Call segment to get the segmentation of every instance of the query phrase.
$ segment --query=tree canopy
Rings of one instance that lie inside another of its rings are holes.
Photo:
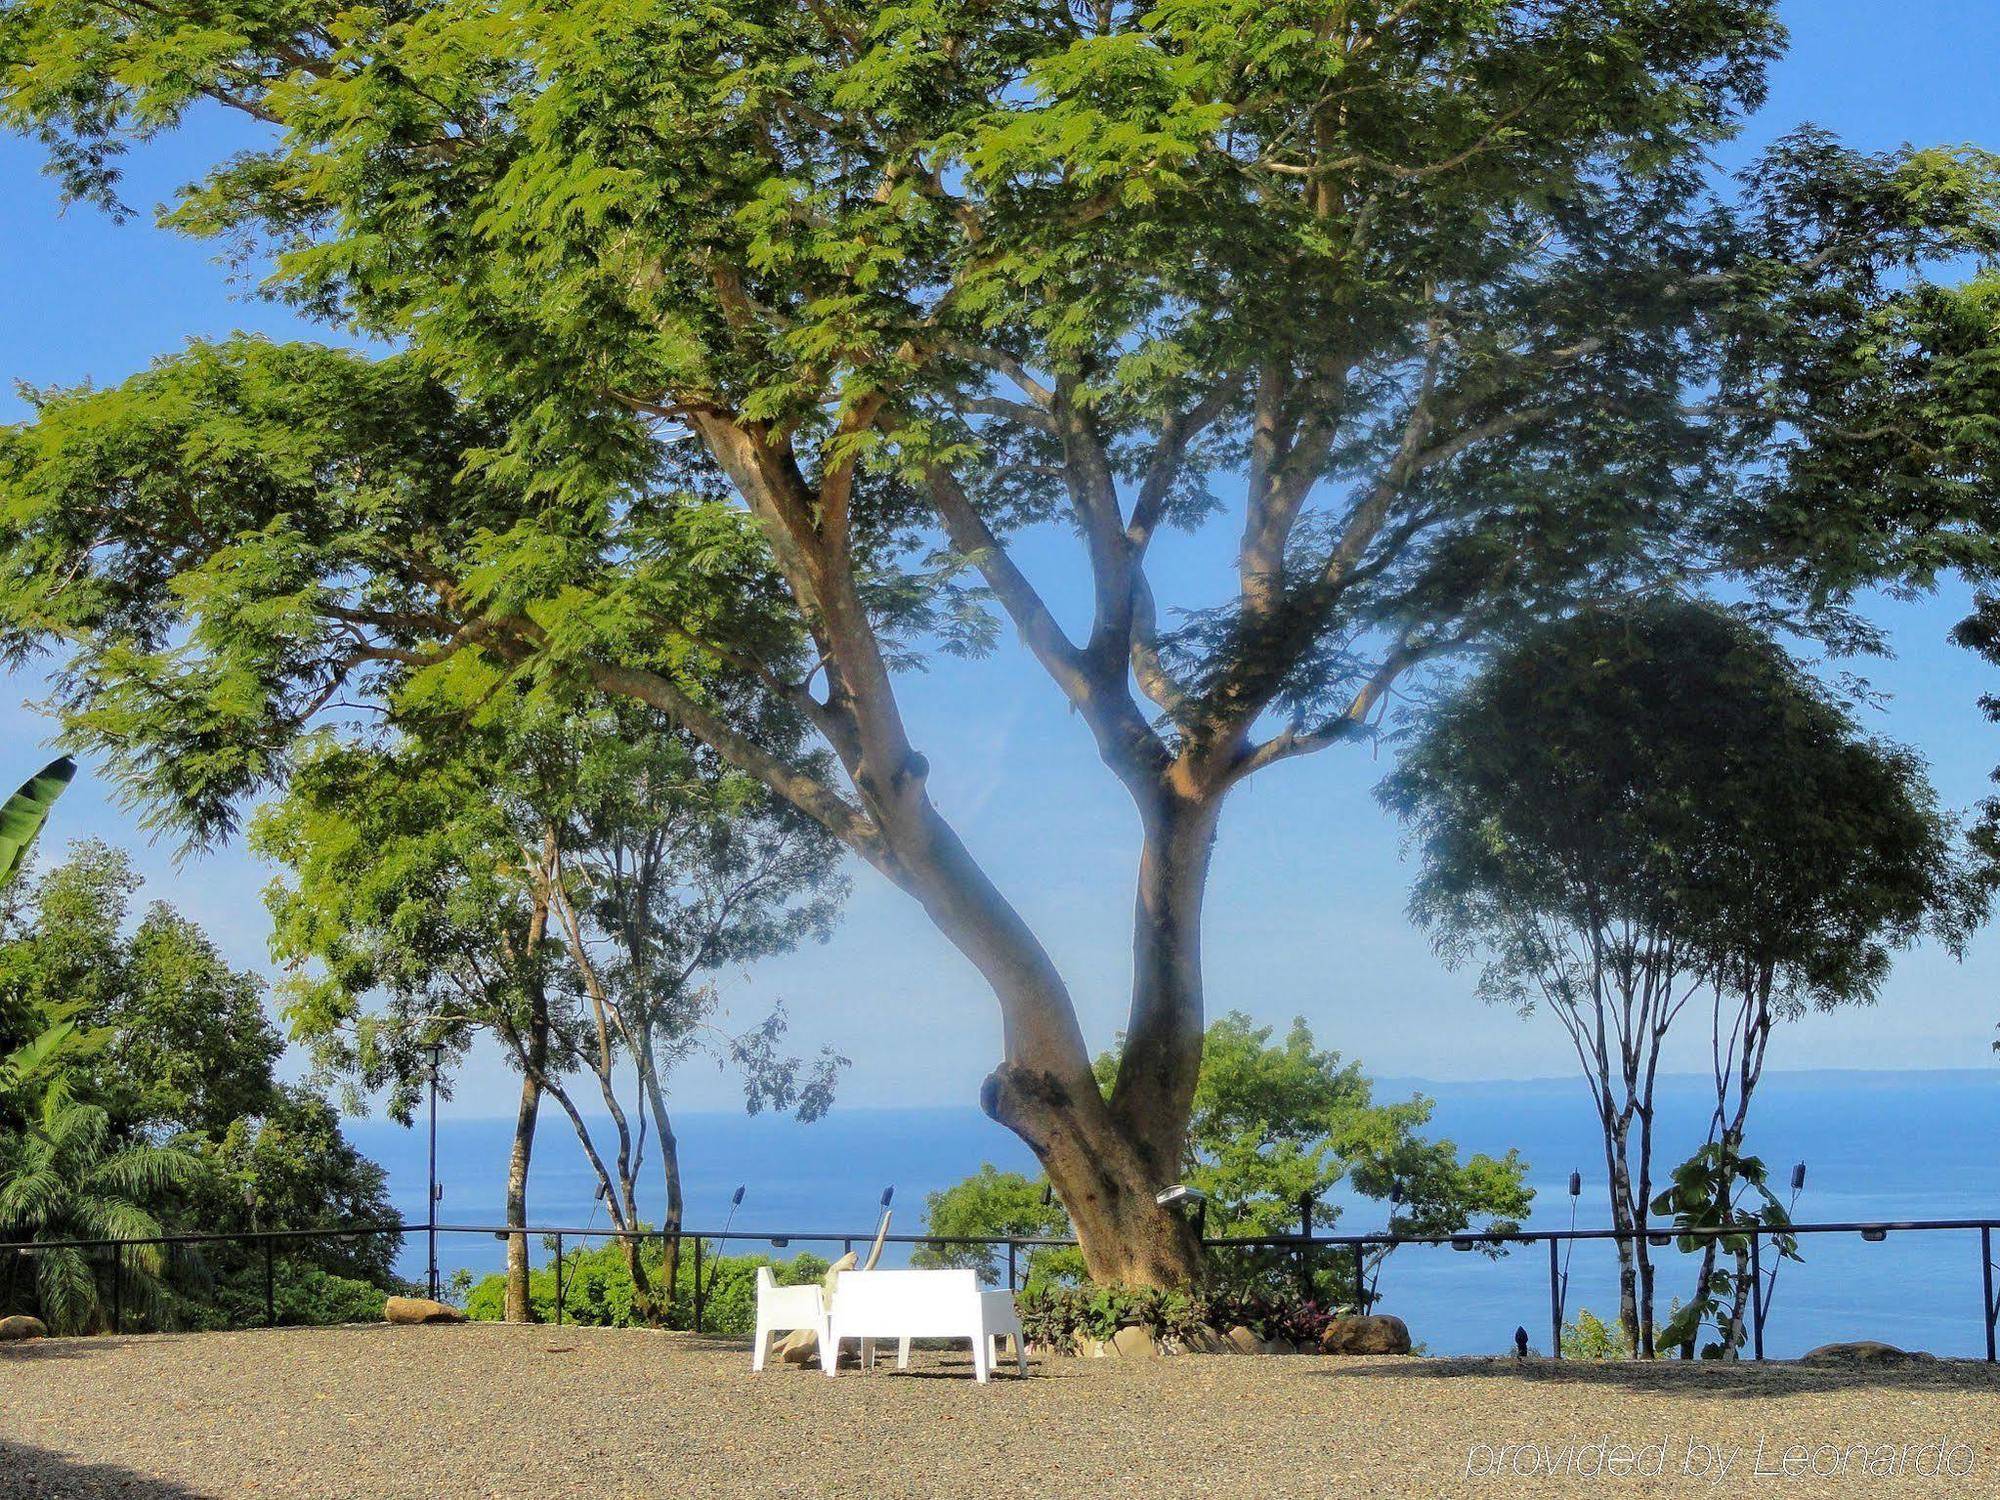
[[[299,724],[343,700],[482,704],[502,679],[643,700],[816,820],[914,897],[995,989],[1008,1041],[982,1100],[1042,1155],[1106,1274],[1184,1280],[1194,1251],[1149,1191],[1178,1161],[1200,1066],[1200,902],[1223,798],[1262,768],[1363,735],[1425,663],[1608,595],[1728,575],[1777,614],[1851,641],[1867,634],[1843,606],[1861,584],[1992,565],[2000,169],[1975,147],[1860,153],[1802,129],[1726,181],[1705,156],[1757,103],[1782,30],[1757,0],[1483,0],[946,4],[408,1],[387,6],[13,0],[0,11],[0,122],[39,139],[69,194],[116,209],[120,152],[202,110],[234,110],[254,133],[168,208],[167,226],[233,244],[270,295],[404,351],[382,359],[242,342],[194,349],[109,392],[42,394],[36,420],[0,438],[0,647],[64,651],[56,698],[71,739],[105,752],[162,820],[206,838],[228,831],[242,798],[282,775]],[[1132,1003],[1119,1081],[1105,1102],[1059,968],[933,803],[900,699],[928,653],[983,649],[1005,619],[1133,798],[1142,831]],[[1043,593],[1015,541],[1041,528],[1068,536],[1089,584],[1082,609]],[[1207,582],[1184,600],[1156,599],[1148,560],[1170,530],[1195,532]],[[810,726],[794,751],[759,732],[776,717]]]

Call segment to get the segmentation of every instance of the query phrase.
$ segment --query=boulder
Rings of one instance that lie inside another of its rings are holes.
[[[384,1303],[383,1318],[387,1323],[403,1325],[451,1324],[467,1322],[466,1316],[462,1311],[441,1302],[423,1298],[401,1297],[388,1297]]]
[[[1333,1355],[1349,1355],[1410,1354],[1412,1346],[1409,1330],[1403,1320],[1391,1315],[1336,1317],[1326,1325],[1319,1343],[1319,1353]]]
[[[1111,1351],[1124,1358],[1149,1358],[1157,1355],[1159,1350],[1150,1332],[1146,1329],[1134,1326],[1119,1329],[1110,1342]]]
[[[1234,1352],[1242,1354],[1259,1354],[1264,1352],[1263,1341],[1246,1326],[1238,1325],[1228,1330],[1224,1337],[1226,1342]]]
[[[48,1330],[40,1319],[25,1315],[15,1315],[0,1318],[0,1343],[46,1338]]]
[[[1861,1365],[1880,1366],[1932,1361],[1936,1358],[1929,1353],[1906,1351],[1882,1342],[1865,1340],[1822,1345],[1801,1356],[1800,1362],[1809,1365]]]
[[[1211,1326],[1204,1324],[1196,1327],[1182,1341],[1185,1352],[1199,1354],[1226,1354],[1234,1352],[1233,1347],[1226,1338]]]

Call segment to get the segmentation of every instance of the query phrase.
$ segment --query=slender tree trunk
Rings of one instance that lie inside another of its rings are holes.
[[[1610,1202],[1614,1228],[1628,1232],[1635,1227],[1632,1205],[1632,1184],[1627,1156],[1629,1145],[1629,1121],[1619,1118],[1607,1129],[1605,1141],[1610,1182]],[[1619,1273],[1621,1327],[1629,1344],[1635,1349],[1639,1347],[1640,1331],[1638,1263],[1634,1238],[1622,1232],[1615,1242]]]
[[[677,1140],[665,1102],[664,1087],[659,1077],[649,1029],[643,1025],[635,1029],[642,1088],[653,1119],[661,1162],[665,1196],[665,1209],[662,1228],[666,1235],[664,1272],[667,1285],[670,1289],[678,1283],[680,1245],[677,1238],[684,1219],[683,1187],[678,1158]]]
[[[529,1292],[529,1255],[525,1229],[528,1222],[526,1193],[541,1093],[537,1072],[523,1074],[506,1191],[505,1224],[517,1232],[507,1236],[506,1265],[505,1319],[510,1322],[533,1322],[534,1318]],[[540,1044],[546,1053],[546,1029],[544,1025]]]
[[[505,1207],[505,1225],[516,1232],[507,1236],[504,1312],[506,1321],[527,1323],[535,1321],[530,1292],[527,1187],[549,1049],[550,1019],[545,986],[537,973],[530,973],[526,981],[529,1011],[522,1070],[522,1082],[510,1158]],[[543,936],[547,907],[538,898],[528,937],[530,962]]]

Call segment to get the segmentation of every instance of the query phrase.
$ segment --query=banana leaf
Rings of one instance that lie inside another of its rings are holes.
[[[14,793],[0,809],[0,888],[10,883],[24,866],[32,843],[46,821],[57,798],[73,779],[77,769],[74,760],[65,756],[52,762]]]

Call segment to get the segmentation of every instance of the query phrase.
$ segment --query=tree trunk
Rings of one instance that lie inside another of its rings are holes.
[[[1632,1205],[1632,1185],[1628,1159],[1630,1122],[1620,1119],[1607,1130],[1605,1140],[1610,1188],[1609,1196],[1614,1229],[1630,1232],[1635,1226]],[[1636,1350],[1640,1343],[1639,1281],[1637,1249],[1630,1233],[1621,1233],[1615,1242],[1619,1274],[1621,1328],[1630,1346]]]
[[[679,1166],[677,1140],[665,1102],[663,1085],[659,1077],[649,1030],[643,1023],[637,1030],[637,1047],[642,1089],[652,1116],[660,1154],[665,1196],[665,1209],[662,1229],[666,1236],[664,1270],[669,1305],[678,1280],[680,1253],[678,1237],[684,1218],[683,1187]]]
[[[508,1234],[506,1252],[505,1319],[510,1322],[534,1322],[530,1293],[529,1249],[525,1230],[528,1222],[526,1194],[542,1090],[541,1081],[546,1068],[550,1025],[545,995],[539,984],[532,984],[526,1064],[524,1069],[510,1160],[504,1219],[508,1228],[524,1232]]]
[[[526,1190],[541,1090],[531,1075],[523,1075],[506,1192],[505,1223],[512,1230],[525,1231],[527,1223]],[[534,1322],[529,1292],[529,1259],[526,1232],[508,1234],[506,1252],[505,1320],[511,1322]]]
[[[1203,1051],[1205,1018],[1201,946],[1202,909],[1218,812],[1215,801],[1184,800],[1166,792],[1146,816],[1134,916],[1134,986],[1127,1033],[1112,1099],[1112,1113],[1156,1183],[1174,1183],[1183,1172],[1186,1134]]]

